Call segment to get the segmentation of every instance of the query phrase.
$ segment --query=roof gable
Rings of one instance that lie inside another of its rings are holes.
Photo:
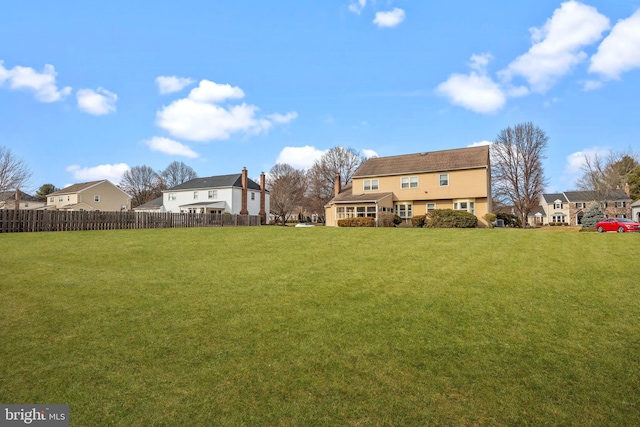
[[[465,148],[385,157],[371,158],[364,162],[356,171],[353,178],[395,175],[469,169],[485,168],[489,167],[489,146],[478,146]]]

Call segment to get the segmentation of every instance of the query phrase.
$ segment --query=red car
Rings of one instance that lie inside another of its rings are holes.
[[[620,233],[627,232],[640,232],[640,223],[632,221],[631,219],[623,218],[609,218],[596,223],[596,230],[599,232],[616,231]]]

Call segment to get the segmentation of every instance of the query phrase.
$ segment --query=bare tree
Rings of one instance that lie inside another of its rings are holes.
[[[182,162],[175,161],[170,164],[160,174],[164,182],[165,189],[171,188],[181,184],[195,178],[197,178],[197,174],[194,169]]]
[[[286,218],[301,206],[307,187],[306,177],[304,171],[296,169],[289,165],[284,163],[278,163],[272,167],[267,177],[267,183],[270,193],[270,211],[276,218],[276,222],[281,219],[284,226],[286,222]]]
[[[352,148],[347,148],[336,146],[325,153],[320,159],[315,162],[313,166],[307,173],[309,187],[306,202],[311,212],[324,216],[324,206],[334,197],[334,183],[336,174],[340,174],[341,182],[343,186],[350,182],[355,172],[362,164],[367,159],[363,156],[359,155],[357,151]]]
[[[591,156],[585,155],[583,164],[581,168],[583,175],[577,182],[578,186],[581,190],[590,191],[594,193],[595,201],[599,203],[604,212],[606,209],[606,204],[614,190],[623,189],[628,182],[633,176],[633,172],[638,166],[637,156],[632,151],[613,152],[606,157],[596,154]]]
[[[5,201],[9,198],[15,197],[15,191],[26,185],[31,176],[31,172],[25,163],[11,152],[11,150],[3,146],[0,146],[0,196],[3,200],[0,201]]]
[[[122,177],[120,184],[120,188],[132,197],[132,208],[148,202],[162,195],[163,184],[160,175],[154,171],[151,167],[145,165],[133,167],[125,172]]]
[[[548,137],[545,132],[530,122],[526,122],[518,125],[513,128],[509,127],[501,131],[492,145],[492,174],[493,192],[497,199],[514,206],[522,221],[522,226],[526,227],[528,215],[538,206],[544,189],[545,181],[542,165],[543,153],[547,145]]]

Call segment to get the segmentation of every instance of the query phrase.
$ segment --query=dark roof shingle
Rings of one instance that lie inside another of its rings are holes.
[[[164,191],[212,188],[231,187],[237,187],[242,188],[242,174],[238,173],[236,174],[223,175],[198,178],[196,178]],[[248,189],[255,190],[260,190],[260,186],[254,181],[248,178]]]

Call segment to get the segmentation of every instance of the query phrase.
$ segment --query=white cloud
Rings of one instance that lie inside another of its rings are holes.
[[[99,87],[97,90],[87,89],[81,89],[76,92],[78,107],[82,110],[93,115],[105,115],[116,110],[115,104],[117,100],[117,95],[103,88]]]
[[[403,9],[398,8],[394,8],[393,10],[385,12],[377,12],[373,21],[373,23],[382,28],[385,27],[395,27],[405,20],[405,13]]]
[[[207,80],[202,80],[197,88],[192,89],[188,97],[190,99],[194,101],[201,102],[219,103],[228,99],[242,99],[245,95],[243,91],[238,87],[233,87],[227,84],[220,84]]]
[[[362,152],[365,158],[370,159],[368,158],[373,158],[378,157],[378,155],[376,151],[369,149],[363,149]]]
[[[483,140],[481,141],[474,142],[471,144],[467,146],[469,147],[473,147],[490,145],[494,142],[491,141]]]
[[[158,86],[160,94],[167,94],[174,93],[180,91],[184,88],[194,83],[194,80],[187,78],[181,78],[174,76],[160,76],[156,78],[156,83]]]
[[[257,116],[259,107],[244,103],[237,105],[224,106],[216,105],[220,102],[244,97],[244,92],[238,87],[233,87],[227,84],[219,84],[204,79],[200,84],[189,93],[188,97],[174,101],[157,112],[156,119],[156,124],[167,131],[173,136],[191,141],[198,141],[225,140],[236,133],[257,134],[268,131],[275,124],[288,123],[297,117],[296,111],[285,114],[274,113],[262,118]]]
[[[533,45],[528,52],[518,57],[504,70],[500,74],[503,79],[508,82],[515,76],[523,76],[534,92],[545,92],[556,80],[570,72],[573,67],[586,59],[587,55],[581,49],[600,40],[603,32],[610,28],[609,19],[598,12],[596,8],[572,0],[563,3],[554,12],[542,28],[534,28],[530,29]]]
[[[575,152],[567,156],[566,160],[565,173],[570,174],[576,174],[581,173],[581,169],[585,162],[585,158],[589,158],[591,159],[596,156],[601,157],[608,157],[611,151],[609,147],[592,147],[591,148],[587,148],[581,151]]]
[[[457,105],[475,112],[487,114],[496,112],[502,108],[506,102],[506,96],[502,88],[487,75],[486,68],[489,62],[494,57],[487,53],[482,54],[475,54],[471,56],[469,65],[472,70],[469,75],[459,74],[453,74],[444,82],[437,86],[436,93],[449,99],[452,104]]]
[[[359,0],[355,1],[352,1],[348,8],[349,10],[350,11],[359,15],[366,5],[366,0]]]
[[[117,184],[121,181],[122,175],[131,168],[126,163],[120,163],[116,164],[108,164],[91,167],[85,167],[83,168],[78,165],[67,166],[66,171],[72,174],[73,178],[81,182],[107,179],[111,181],[112,183]]]
[[[320,159],[326,151],[320,150],[312,146],[304,146],[302,147],[284,147],[277,158],[276,163],[286,163],[295,168],[305,170],[311,168],[316,160]]]
[[[436,93],[448,97],[451,103],[473,111],[479,113],[494,113],[501,109],[506,103],[506,97],[499,85],[486,75],[481,75],[472,71],[469,75],[455,74],[451,75],[448,80],[440,84],[436,89]]]
[[[625,72],[636,68],[640,68],[640,9],[628,18],[617,22],[610,33],[601,43],[596,54],[591,59],[589,71],[593,73],[597,73],[609,79],[619,79],[620,75]]]
[[[3,61],[0,61],[0,85],[8,80],[9,88],[15,90],[24,89],[32,91],[37,100],[48,103],[59,101],[71,93],[71,87],[66,87],[62,89],[58,89],[56,82],[56,78],[57,74],[53,66],[49,64],[45,65],[43,70],[40,74],[32,68],[28,67],[16,66],[11,69],[6,69],[3,65]]]
[[[153,151],[155,151],[170,155],[175,155],[182,156],[190,158],[195,158],[199,157],[198,153],[197,153],[187,146],[181,143],[167,138],[161,137],[154,137],[149,140],[143,142]]]
[[[284,114],[276,113],[268,115],[267,118],[268,118],[275,123],[281,124],[285,124],[290,122],[298,117],[298,116],[297,112],[289,112],[291,113]]]

